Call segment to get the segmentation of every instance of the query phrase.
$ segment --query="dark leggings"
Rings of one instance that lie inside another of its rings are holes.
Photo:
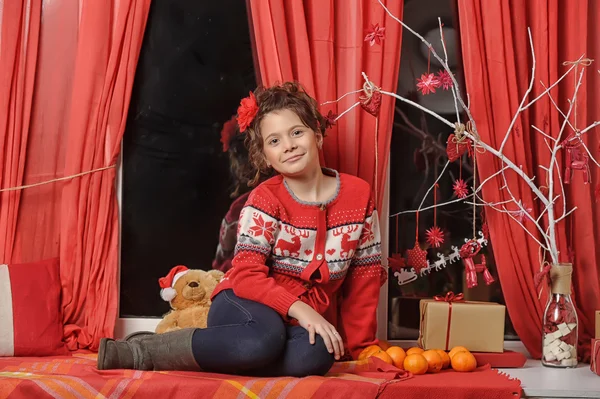
[[[286,325],[280,315],[273,309],[260,303],[237,297],[232,290],[225,290],[218,294],[213,300],[208,316],[207,329],[196,329],[192,341],[192,349],[198,365],[205,371],[232,374],[259,376],[288,376],[301,377],[309,375],[325,375],[334,363],[334,357],[327,350],[322,338],[317,334],[314,346],[310,344],[308,333],[303,327]]]

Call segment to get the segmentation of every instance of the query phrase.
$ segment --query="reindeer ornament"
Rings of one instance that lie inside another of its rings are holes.
[[[492,284],[495,280],[487,268],[485,256],[482,254],[480,258],[482,263],[476,265],[474,259],[481,249],[481,244],[476,240],[468,240],[461,248],[460,253],[466,272],[467,288],[473,288],[478,285],[477,278],[477,272],[483,273],[484,279],[487,285]]]

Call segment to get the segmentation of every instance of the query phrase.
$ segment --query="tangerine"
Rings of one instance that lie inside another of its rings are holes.
[[[383,351],[387,351],[391,346],[391,344],[386,340],[379,340],[379,344],[378,345]]]
[[[367,358],[369,357],[378,351],[381,351],[381,348],[377,345],[371,345],[362,350],[358,357],[358,360],[362,360]]]
[[[370,357],[376,357],[380,359],[389,364],[393,364],[393,361],[389,354],[384,351],[380,349],[379,351],[371,355]]]
[[[414,354],[420,354],[424,352],[425,351],[421,348],[417,347],[410,347],[406,352],[407,355]]]
[[[404,368],[404,361],[407,355],[403,348],[396,346],[390,346],[386,351],[386,352],[391,358],[395,367],[402,369]]]
[[[429,367],[427,359],[420,354],[413,353],[406,356],[404,363],[404,369],[416,375],[421,375],[426,373]]]
[[[443,361],[441,357],[436,350],[426,350],[421,355],[427,360],[428,364],[428,373],[436,373],[442,370],[443,365]]]
[[[477,366],[477,361],[473,354],[467,351],[462,351],[456,353],[451,359],[452,368],[456,371],[463,372],[469,372],[475,370]]]
[[[455,354],[459,352],[464,351],[469,352],[469,351],[466,347],[462,346],[455,346],[451,350],[450,349],[449,356],[451,360]]]
[[[448,354],[444,350],[438,349],[436,351],[440,356],[443,362],[443,364],[442,369],[446,369],[450,366],[450,362],[451,360]]]

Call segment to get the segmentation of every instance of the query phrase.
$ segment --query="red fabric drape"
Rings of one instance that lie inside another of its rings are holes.
[[[528,87],[532,64],[527,28],[531,28],[536,58],[536,78],[529,102],[543,92],[541,81],[547,86],[555,81],[568,69],[562,62],[576,60],[583,54],[592,59],[600,59],[600,28],[596,23],[600,16],[600,5],[594,1],[580,0],[568,3],[557,0],[517,0],[483,3],[478,0],[459,0],[460,26],[466,85],[474,118],[481,138],[496,149],[500,146],[513,115]],[[539,300],[533,277],[540,267],[538,256],[539,247],[508,215],[488,210],[486,214],[490,227],[496,262],[509,314],[516,331],[530,353],[538,359],[541,355],[541,317],[547,301],[547,289]],[[567,207],[579,207],[568,221],[559,225],[558,240],[561,261],[568,261],[568,246],[572,246],[575,252],[573,283],[573,296],[577,305],[580,324],[579,335],[584,351],[588,348],[594,329],[593,311],[600,308],[600,251],[596,244],[600,239],[600,213],[594,195],[595,184],[600,183],[597,169],[590,160],[593,184],[584,184],[581,173],[576,171],[571,185],[566,185]],[[517,121],[504,152],[530,176],[537,176],[538,185],[544,185],[546,176],[537,165],[549,166],[550,154],[542,135],[529,128],[533,124],[556,138],[563,120],[548,98],[544,98],[523,113]],[[582,128],[598,119],[600,108],[598,65],[596,61],[587,71],[578,95],[577,127]],[[529,189],[514,173],[508,173],[509,186],[516,197],[532,208],[534,217],[543,209]],[[568,109],[567,99],[573,95],[575,73],[550,92],[564,111]],[[499,202],[509,199],[508,191],[499,189],[504,185],[500,177],[491,181],[482,192],[487,202]],[[483,179],[499,169],[499,162],[487,153],[479,157],[479,178]],[[600,158],[598,128],[585,135],[584,141],[596,159]],[[564,174],[562,156],[559,170]],[[563,208],[560,201],[557,208]]]
[[[28,145],[30,119],[32,110],[33,91],[39,43],[39,36],[41,16],[41,3],[35,1],[5,2],[0,10],[1,31],[0,36],[0,187],[12,187],[21,185],[24,179],[25,155]],[[21,197],[21,191],[0,192],[0,264],[11,258],[15,241],[17,220]]]
[[[1,109],[12,110],[6,116],[0,112],[0,143],[11,149],[1,152],[9,156],[0,158],[3,174],[1,187],[10,187],[63,177],[115,164],[119,152],[137,60],[151,0],[113,0],[102,2],[60,0],[45,3],[42,11],[39,1],[3,2],[2,19],[0,86]],[[112,335],[117,315],[118,225],[115,179],[115,167],[70,180],[3,194],[0,198],[0,262],[20,263],[60,255],[64,330],[69,349],[96,348],[101,337]]]
[[[387,15],[377,0],[350,0],[346,1],[324,0],[291,1],[277,0],[250,0],[250,7],[258,61],[262,84],[269,85],[284,81],[297,80],[321,103],[339,98],[345,93],[362,88],[364,80],[360,72],[365,72],[371,81],[385,90],[394,92],[397,85],[402,27]],[[372,184],[377,193],[378,207],[381,208],[392,128],[395,99],[384,95],[379,117],[378,135],[375,135],[376,118],[359,108],[343,116],[329,133],[324,143],[324,161],[325,165],[360,177]],[[370,46],[363,41],[371,23],[385,27],[385,38],[381,45]],[[321,110],[325,114],[330,110],[339,114],[358,101],[359,93],[346,97],[337,104],[325,105]],[[394,0],[382,1],[395,16],[402,18],[403,1]],[[375,169],[376,159],[375,154],[377,138],[377,173]]]

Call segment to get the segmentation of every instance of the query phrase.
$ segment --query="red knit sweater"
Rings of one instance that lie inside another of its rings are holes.
[[[253,190],[240,216],[238,227],[238,239],[231,267],[213,293],[213,297],[223,290],[232,289],[240,297],[260,302],[274,309],[288,322],[288,309],[296,300],[302,300],[324,316],[337,314],[340,320],[337,327],[344,338],[346,347],[355,359],[365,346],[376,344],[376,315],[380,286],[388,275],[381,266],[381,247],[378,217],[371,197],[369,184],[356,177],[325,169],[325,173],[335,175],[338,182],[336,195],[326,203],[310,203],[299,200],[289,189],[280,175],[266,181]],[[330,309],[330,304],[339,305],[338,309]]]

